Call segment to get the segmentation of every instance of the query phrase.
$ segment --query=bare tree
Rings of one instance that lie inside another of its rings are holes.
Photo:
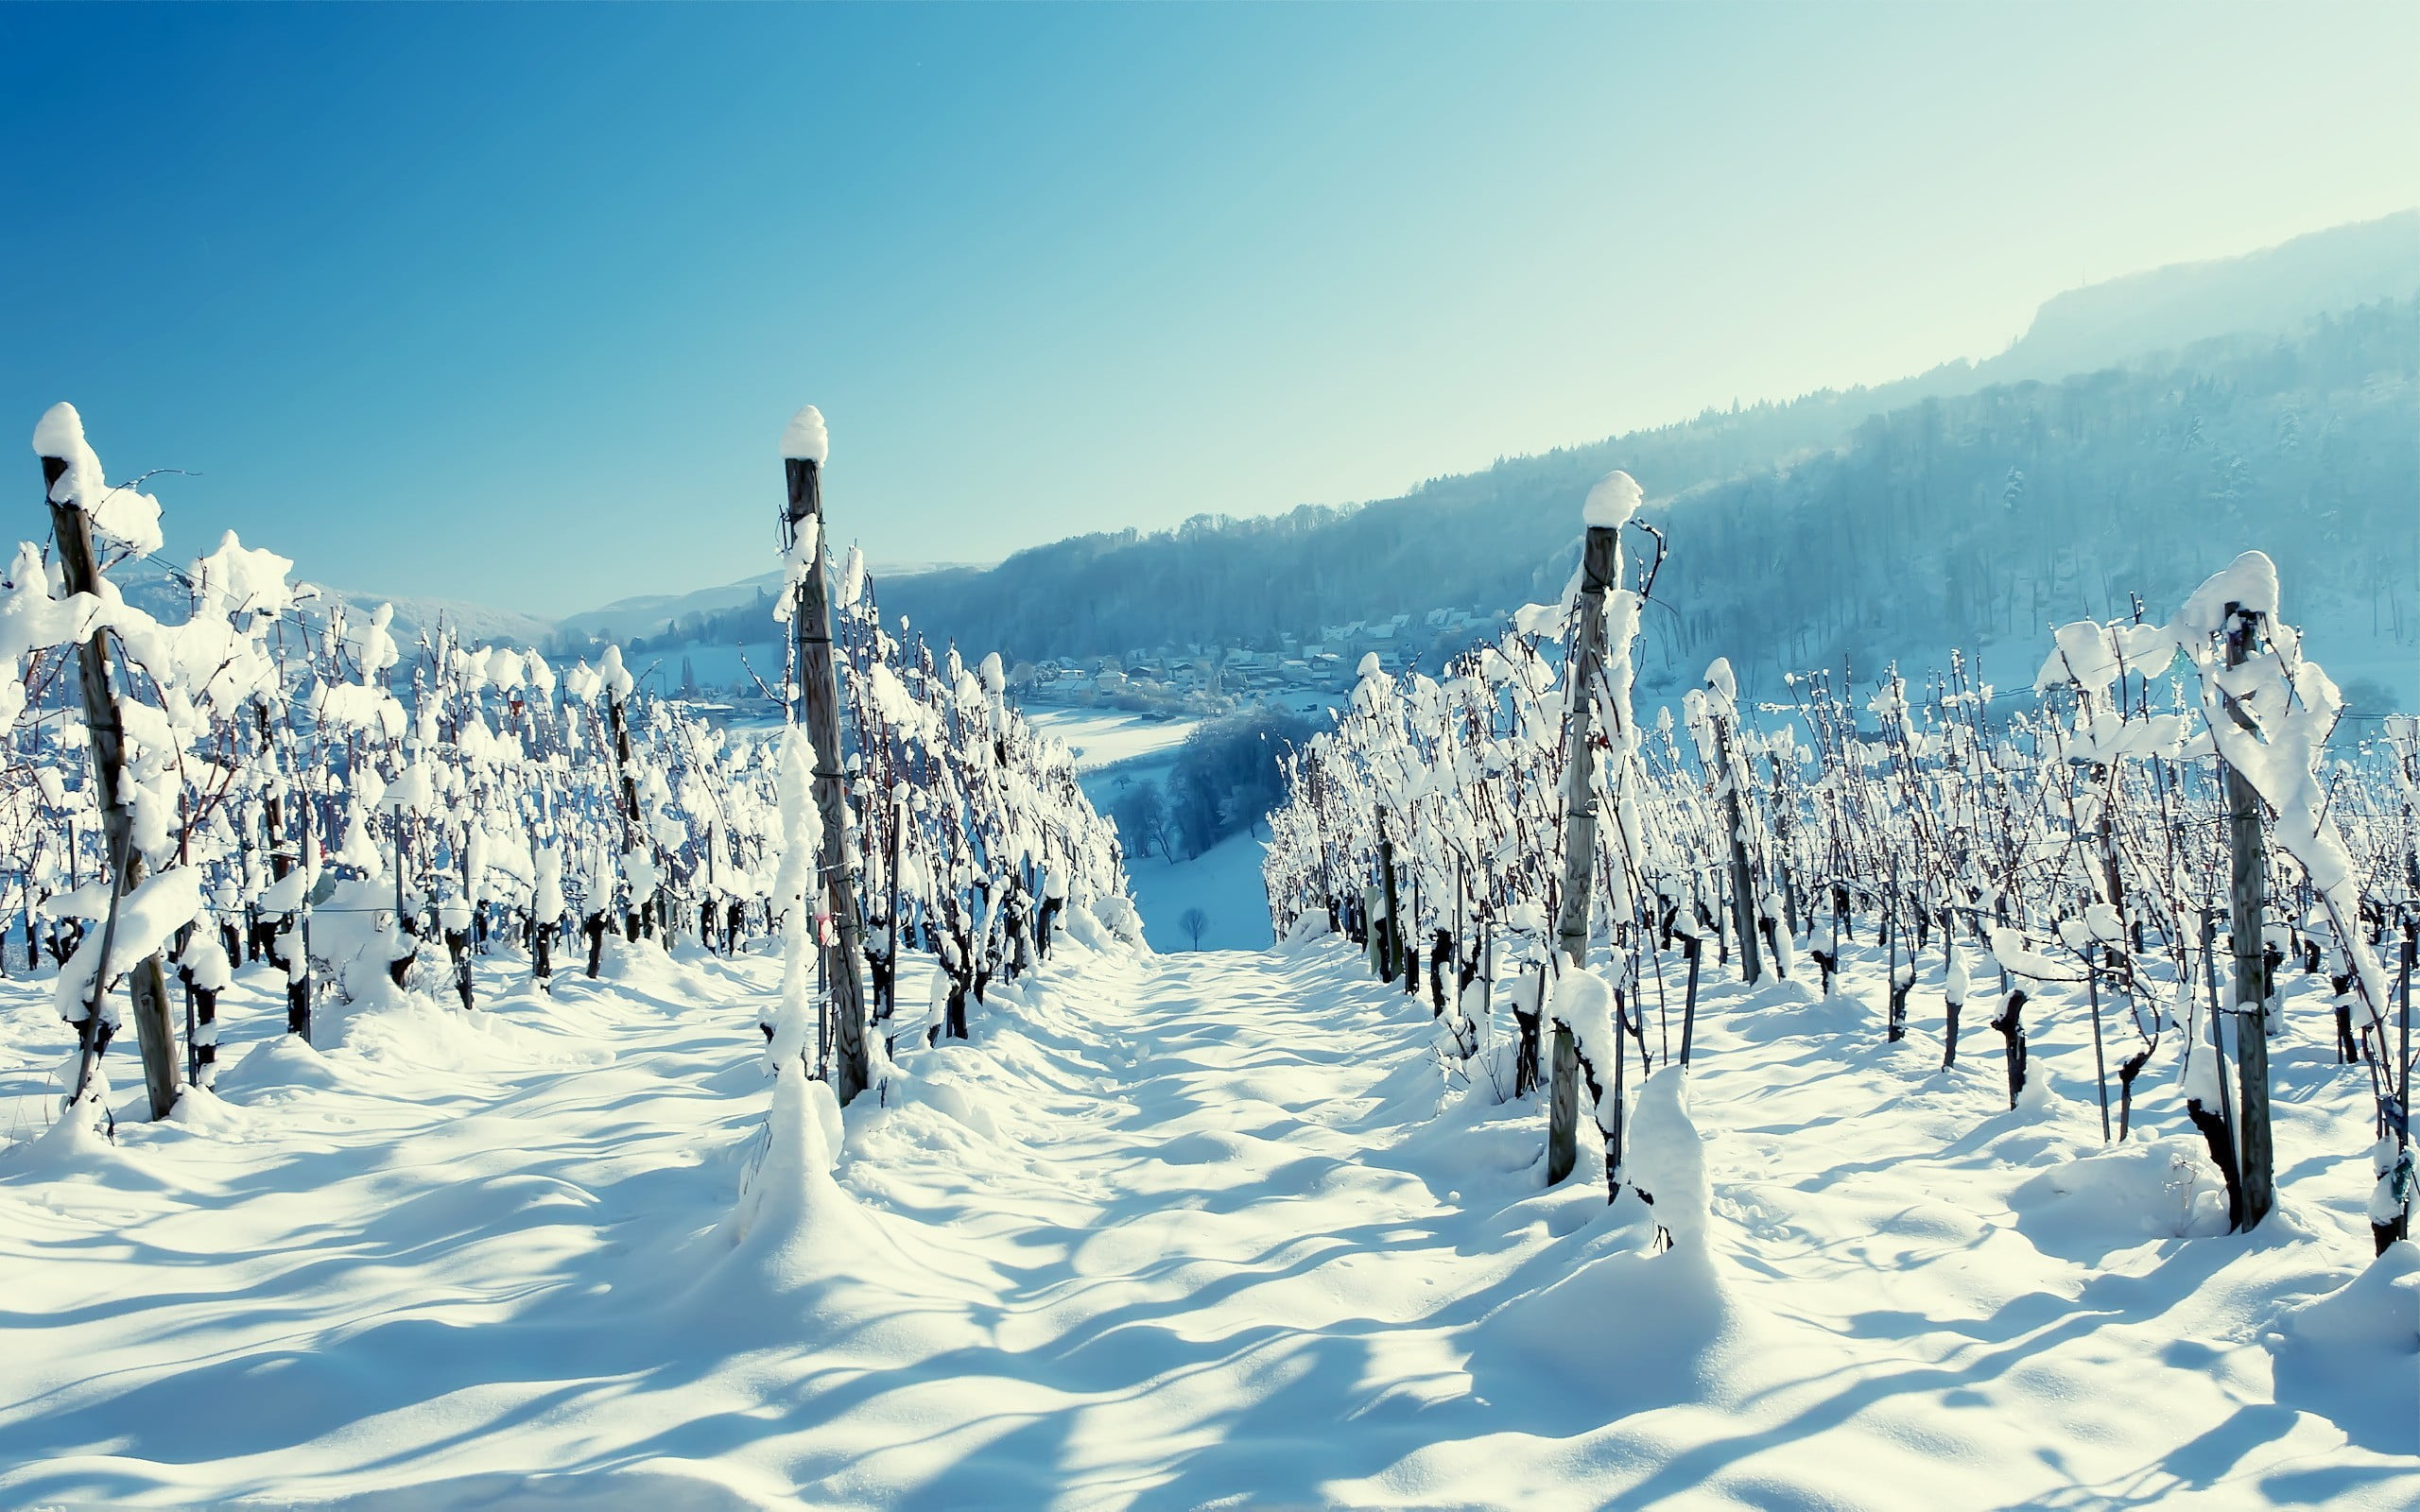
[[[1155,848],[1164,860],[1173,861],[1172,848],[1177,831],[1162,790],[1156,783],[1146,781],[1135,783],[1115,799],[1111,815],[1132,854],[1145,857]]]
[[[1184,910],[1179,917],[1179,925],[1190,938],[1194,950],[1199,951],[1209,921],[1208,917],[1202,909],[1197,906]]]

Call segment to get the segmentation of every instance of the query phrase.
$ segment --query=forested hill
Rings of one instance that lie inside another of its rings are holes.
[[[2336,227],[2244,256],[2148,270],[2069,290],[2045,302],[2025,335],[2007,352],[1975,369],[1984,383],[2056,378],[2102,368],[2147,352],[2174,351],[2217,335],[2290,332],[2314,317],[2411,294],[2420,284],[2420,211],[2410,211],[2375,221]]]
[[[1614,466],[1639,477],[1676,550],[1661,596],[1682,616],[1658,616],[1657,652],[1685,661],[1702,647],[1792,665],[1982,643],[2104,605],[2105,582],[2072,566],[2080,552],[2097,553],[2111,582],[2184,585],[2247,543],[2269,548],[2298,585],[2318,577],[2393,636],[2420,641],[2411,508],[2420,494],[2413,300],[2420,214],[2310,236],[2256,257],[2147,274],[2055,299],[2011,352],[1979,366],[1958,363],[1897,384],[1757,404],[1428,482],[1399,500],[1247,520],[1202,516],[1171,532],[1080,536],[1021,553],[994,568],[929,574],[883,585],[884,607],[932,631],[1020,659],[1119,653],[1167,644],[1250,644],[1441,608],[1504,610],[1560,589],[1586,487]],[[2069,307],[2087,307],[2114,342],[2168,338],[2180,330],[2252,329],[2045,382],[2026,375],[2089,350]],[[2306,318],[2303,310],[2384,286],[2399,296]]]
[[[2048,622],[2126,612],[2129,589],[2162,606],[2246,548],[2271,554],[2303,617],[2420,647],[2420,304],[2406,299],[2316,319],[2290,342],[2238,338],[2192,348],[2172,363],[1996,387],[1963,398],[1923,402],[1863,421],[1845,445],[1790,468],[1693,490],[1651,511],[1679,542],[1657,593],[1681,612],[1653,642],[1681,665],[1719,653],[1769,669],[1939,652],[1945,645],[1983,648],[2007,636],[2033,646]]]
[[[1018,657],[1108,654],[1168,643],[1240,644],[1443,607],[1503,609],[1557,592],[1576,552],[1578,504],[1590,482],[1616,465],[1640,477],[1677,550],[1657,593],[1680,613],[1653,641],[1683,661],[1702,647],[1801,665],[2035,633],[2045,619],[2107,609],[2110,583],[2183,588],[2246,545],[2269,550],[2295,585],[2324,584],[2339,602],[2375,608],[2381,633],[2419,641],[2413,500],[2420,498],[2415,304],[2405,299],[2316,318],[2291,337],[2225,337],[2139,365],[1914,402],[1876,415],[1844,393],[1749,409],[1507,463],[1379,505],[1242,520],[1198,519],[1170,533],[1082,536],[1020,554],[991,570],[924,575],[884,586],[884,606],[936,632]],[[1809,446],[1828,424],[1846,432],[1834,446]]]

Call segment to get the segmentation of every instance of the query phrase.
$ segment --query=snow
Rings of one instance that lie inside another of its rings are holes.
[[[1158,719],[1113,711],[1032,706],[1023,711],[1028,723],[1039,731],[1064,741],[1075,753],[1078,771],[1089,773],[1176,748],[1201,722],[1195,718]]]
[[[2174,623],[2180,632],[2206,636],[2222,629],[2228,605],[2233,604],[2247,611],[2274,617],[2280,610],[2279,583],[2273,561],[2261,551],[2247,551],[2201,585],[2179,610]]]
[[[625,666],[621,647],[617,644],[610,644],[604,649],[596,670],[600,687],[613,701],[621,702],[630,699],[634,688],[634,679]]]
[[[1674,1248],[1685,1250],[1701,1250],[1707,1241],[1710,1195],[1703,1140],[1687,1109],[1686,1067],[1668,1062],[1651,1074],[1641,1086],[1625,1152],[1628,1172],[1639,1188],[1652,1196],[1654,1223],[1669,1234]]]
[[[75,505],[89,516],[94,529],[139,556],[157,552],[162,544],[159,501],[130,487],[110,488],[100,461],[86,438],[79,415],[73,405],[62,402],[48,408],[38,422],[32,438],[34,451],[42,457],[61,460],[66,466],[48,491],[52,503]]]
[[[776,1267],[791,1268],[794,1255],[821,1243],[828,1248],[836,1228],[865,1228],[831,1176],[843,1135],[842,1113],[828,1085],[808,1079],[794,1059],[779,1068],[768,1115],[764,1148],[748,1170],[735,1223],[738,1239],[761,1252],[774,1252]]]
[[[38,421],[32,438],[32,447],[37,456],[74,460],[87,448],[79,413],[71,403],[60,402],[50,406]]]
[[[818,948],[807,899],[815,891],[823,845],[823,828],[811,787],[816,754],[806,732],[793,724],[781,734],[777,795],[782,830],[777,873],[772,886],[771,905],[784,920],[782,989],[772,1035],[766,1047],[767,1067],[795,1069],[805,1054],[812,1029],[811,978]],[[822,900],[818,896],[811,913],[822,914]]]
[[[1592,488],[1583,505],[1583,522],[1586,526],[1618,528],[1629,523],[1643,502],[1641,488],[1626,472],[1616,470],[1610,472]]]
[[[1511,623],[1519,633],[1559,641],[1568,618],[1566,608],[1560,604],[1530,603],[1524,606],[1513,613]]]
[[[1854,951],[1838,999],[1709,980],[1685,1107],[1668,1068],[1637,1089],[1632,1168],[1658,1200],[1607,1202],[1591,1145],[1570,1181],[1542,1188],[1543,1110],[1444,1083],[1426,1005],[1367,980],[1347,943],[1321,936],[1282,954],[1095,953],[1068,938],[1043,972],[974,1006],[971,1042],[900,1040],[892,1083],[841,1115],[821,1085],[764,1075],[758,1017],[781,989],[774,955],[721,960],[613,943],[606,979],[534,993],[514,956],[481,958],[478,1015],[411,1000],[352,1009],[325,1050],[282,1037],[282,982],[250,967],[222,1003],[229,1062],[218,1097],[172,1121],[32,1141],[58,1026],[33,988],[0,986],[0,1088],[17,1143],[1,1150],[0,1503],[465,1504],[519,1499],[696,1507],[1779,1504],[1903,1508],[2116,1502],[2403,1507],[2416,1497],[2413,1247],[2369,1265],[2359,1215],[2297,1194],[2334,1190],[2342,1125],[2366,1119],[2359,1083],[2301,1046],[2280,1056],[2282,1209],[2252,1238],[2186,1238],[2209,1175],[2189,1139],[2102,1149],[2088,1104],[2089,1042],[2046,1005],[2035,1062],[2059,1088],[2035,1109],[2007,1112],[1987,1056],[1941,1074],[1937,1048],[1853,1034],[1877,1018],[1881,962]]]
[[[1717,657],[1708,666],[1704,675],[1705,687],[1718,704],[1717,712],[1729,714],[1736,704],[1737,689],[1736,678],[1728,659],[1724,657]]]
[[[801,459],[812,461],[820,468],[827,462],[829,447],[828,433],[824,420],[817,406],[809,404],[801,408],[787,422],[781,440],[782,455],[785,459]]]
[[[293,602],[288,578],[295,563],[270,551],[244,547],[234,531],[228,530],[214,552],[196,559],[193,567],[194,590],[201,607],[219,614],[274,615],[285,611]],[[373,621],[382,631],[393,613],[390,606],[384,614]],[[394,663],[391,654],[371,669],[379,671]],[[391,639],[386,649],[393,650]]]
[[[1127,868],[1134,902],[1144,919],[1146,936],[1153,949],[1163,952],[1190,951],[1194,942],[1180,921],[1187,910],[1200,907],[1207,919],[1201,945],[1208,950],[1257,949],[1270,943],[1271,929],[1261,876],[1264,837],[1243,832],[1221,840],[1200,856],[1171,863],[1154,856],[1128,858]]]
[[[163,947],[170,935],[195,918],[201,905],[201,874],[198,868],[176,868],[144,880],[121,901],[113,931],[98,923],[90,929],[54,982],[53,989],[58,1013],[71,1022],[82,1020],[87,1013],[95,971],[100,969],[103,941],[107,938],[109,956],[103,981],[106,986]]]
[[[1554,1020],[1572,1029],[1580,1054],[1592,1064],[1603,1068],[1599,1075],[1609,1074],[1617,1051],[1613,1016],[1614,1003],[1611,987],[1598,972],[1571,968],[1554,982],[1548,1007]]]

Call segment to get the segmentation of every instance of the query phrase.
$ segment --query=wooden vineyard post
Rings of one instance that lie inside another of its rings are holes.
[[[1604,598],[1618,569],[1618,528],[1593,524],[1586,528],[1578,630],[1566,673],[1568,696],[1564,774],[1564,835],[1557,936],[1557,947],[1575,968],[1585,965],[1596,849],[1597,813],[1590,742],[1594,696],[1604,648]],[[1576,1134],[1579,1119],[1578,1051],[1570,1028],[1557,1018],[1553,1031],[1547,1177],[1549,1186],[1568,1177],[1576,1162]]]
[[[117,860],[112,896],[124,899],[142,882],[146,862],[132,841],[133,815],[123,791],[125,730],[112,688],[107,629],[96,627],[78,647],[78,679],[93,751],[98,804],[104,826],[105,854]],[[164,1118],[178,1099],[181,1078],[162,958],[156,950],[134,967],[128,979],[151,1118]],[[40,462],[67,593],[98,594],[98,574],[88,514],[78,503],[58,501],[50,492],[71,465],[66,458],[43,455]],[[86,1022],[86,1036],[97,1033],[110,975],[106,957],[97,964]]]
[[[310,899],[306,888],[293,915],[295,952],[287,960],[288,1032],[311,1043],[313,1003],[313,986],[310,965]],[[295,806],[298,833],[298,863],[308,875],[317,858],[310,823],[310,808],[307,797]]]
[[[1332,931],[1338,926],[1338,900],[1333,879],[1330,850],[1324,831],[1324,805],[1320,765],[1307,763],[1308,790],[1316,841],[1319,850],[1321,871],[1320,888]]]
[[[1382,804],[1377,811],[1377,827],[1384,909],[1377,957],[1379,980],[1392,982],[1399,971],[1398,953],[1402,945],[1398,918],[1399,901],[1393,841],[1389,832],[1387,809]]]
[[[2401,921],[2400,970],[2397,987],[2398,1025],[2392,1080],[2394,1091],[2392,1135],[2395,1144],[2395,1162],[2387,1179],[2411,1179],[2410,1125],[2411,1105],[2411,980],[2420,947],[2413,918],[2407,912]],[[2408,1200],[2394,1208],[2393,1218],[2383,1224],[2373,1219],[2373,1233],[2377,1255],[2384,1255],[2391,1245],[2410,1237],[2410,1205]],[[2383,1051],[2386,1038],[2384,1022],[2379,1023],[2377,1049]]]
[[[1685,981],[1682,1038],[1677,1062],[1685,1068],[1690,1064],[1693,1046],[1694,1026],[1703,945],[1703,936],[1693,934],[1685,937],[1684,950],[1687,970]]]
[[[2231,1230],[2243,1228],[2241,1165],[2236,1121],[2227,1084],[2223,1024],[2226,1016],[2219,995],[2215,945],[2215,910],[2204,910],[2202,915],[2201,958],[2205,987],[2209,1040],[2206,1050],[2214,1057],[2212,1084],[2218,1089],[2219,1108],[2205,1108],[2199,1098],[2187,1095],[2187,1118],[2204,1136],[2213,1161],[2221,1173],[2227,1194]]]
[[[1557,936],[1558,947],[1574,967],[1584,964],[1589,930],[1597,822],[1590,742],[1594,692],[1603,653],[1604,600],[1618,565],[1618,532],[1614,526],[1591,525],[1586,530],[1578,632],[1566,675],[1568,697],[1564,776],[1564,839]]]
[[[475,937],[475,922],[477,909],[475,878],[472,874],[467,836],[475,821],[466,799],[463,809],[462,829],[463,838],[458,847],[464,905],[470,911],[460,931],[445,930],[443,936],[456,974],[456,988],[465,1012],[475,1009],[475,982],[472,961]]]
[[[304,862],[301,836],[308,831],[308,796],[300,797],[294,808],[300,817],[290,840],[282,787],[285,780],[266,701],[255,701],[253,708],[266,780],[263,813],[272,880],[282,882]],[[287,1032],[310,1044],[312,1006],[304,902],[300,901],[295,910],[280,917],[293,921],[292,934],[302,958],[299,973],[295,955],[278,954],[279,929],[273,921],[267,924],[261,940],[272,963],[285,969],[287,979]]]
[[[2103,1143],[2109,1143],[2111,1137],[2108,1099],[2106,1059],[2098,990],[2100,959],[2104,948],[2099,941],[2086,945],[2084,953],[2085,983],[2087,989],[2087,1005],[2091,1022],[2099,1108]]]
[[[1756,919],[1759,911],[1752,893],[1752,879],[1743,832],[1742,798],[1737,778],[1745,764],[1735,764],[1732,757],[1732,715],[1719,711],[1713,719],[1718,760],[1722,771],[1724,789],[1722,810],[1729,835],[1729,858],[1733,930],[1737,938],[1742,981],[1753,987],[1761,980],[1762,972]]]
[[[2266,1032],[2266,998],[2263,924],[2265,908],[2261,799],[2250,779],[2230,765],[2225,771],[2232,871],[2230,931],[2235,963],[2234,1005],[2238,1028],[2239,1132],[2244,1229],[2255,1228],[2273,1206],[2273,1162]],[[2230,603],[2226,609],[2225,664],[2238,667],[2259,649],[2259,614]],[[2227,713],[2248,729],[2250,721],[2229,702]]]
[[[900,874],[904,831],[908,820],[908,806],[905,795],[892,799],[885,880],[887,892],[886,938],[880,1000],[875,1007],[879,1016],[887,1020],[895,1014],[899,966],[901,898]],[[1046,919],[1041,948],[1046,954],[1048,948],[1048,922]]]
[[[1457,859],[1450,935],[1451,945],[1450,959],[1454,970],[1455,994],[1458,1005],[1464,975],[1462,968],[1464,933],[1463,905],[1467,884],[1465,860],[1458,854]]]
[[[416,956],[416,926],[406,908],[406,885],[407,851],[405,831],[406,808],[399,803],[392,812],[393,851],[393,915],[398,954],[390,956],[389,968],[390,978],[397,987],[405,986],[409,967]],[[544,937],[541,932],[536,945],[537,975],[542,981],[546,974]]]
[[[647,838],[643,832],[623,692],[610,683],[606,689],[609,724],[618,776],[617,790],[625,829],[625,851],[635,855]],[[640,913],[645,902],[633,894],[626,902],[624,935],[633,944],[639,937]]]
[[[1552,1041],[1547,1185],[1556,1185],[1568,1177],[1576,1164],[1577,1132],[1579,1121],[1579,1056],[1570,1029],[1557,1021]]]
[[[834,1093],[844,1107],[866,1087],[870,1077],[861,966],[862,947],[856,882],[847,866],[848,816],[842,766],[838,676],[832,650],[831,605],[823,562],[823,521],[820,489],[821,456],[786,456],[787,541],[806,542],[809,563],[798,585],[791,619],[800,673],[800,696],[817,761],[813,785],[822,826],[821,875],[836,932],[834,969],[828,973],[835,1037],[833,1065]]]

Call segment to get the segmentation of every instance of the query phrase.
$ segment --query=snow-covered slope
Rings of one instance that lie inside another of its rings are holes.
[[[1093,953],[1070,941],[1039,975],[976,1010],[971,1042],[901,1045],[891,1084],[850,1110],[838,1165],[741,1243],[728,1222],[768,1097],[756,1025],[778,966],[615,948],[607,980],[534,995],[509,955],[481,964],[481,1014],[421,1005],[355,1017],[325,1053],[282,1041],[274,982],[249,971],[221,1014],[231,1040],[222,1092],[164,1125],[121,1125],[116,1147],[16,1143],[0,1159],[0,1503],[750,1507],[1636,1506],[1937,1508],[2144,1505],[2407,1507],[2420,1500],[2419,1251],[2366,1263],[2363,1074],[2296,1040],[2278,1052],[2281,1209],[2251,1238],[2203,1237],[2211,1183],[2165,1089],[2146,1091],[2136,1142],[2103,1151],[2081,1010],[2046,996],[2034,1050],[2044,1093],[2012,1112],[1984,1033],[1945,1074],[1937,1038],[1883,1045],[1876,964],[1853,951],[1847,998],[1710,984],[1688,1094],[1661,1112],[1668,1162],[1700,1131],[1711,1196],[1703,1246],[1659,1254],[1650,1211],[1630,1194],[1609,1209],[1594,1150],[1560,1189],[1541,1185],[1542,1109],[1444,1080],[1426,1006],[1366,980],[1343,945],[1321,939],[1275,954]],[[61,1035],[39,984],[0,987],[0,1127],[21,1143],[42,1126]],[[1692,1228],[1668,1187],[1666,1224]],[[2298,986],[2290,1018],[2321,1012]]]
[[[1262,874],[1266,833],[1256,827],[1222,839],[1201,855],[1173,862],[1148,856],[1128,858],[1131,890],[1151,945],[1165,953],[1194,947],[1184,920],[1187,912],[1198,909],[1205,921],[1201,945],[1209,950],[1255,950],[1268,942],[1271,929]]]
[[[1076,757],[1077,770],[1088,774],[1173,752],[1201,721],[1196,717],[1150,717],[1120,711],[1036,705],[1026,708],[1027,717],[1035,729],[1067,743]]]

